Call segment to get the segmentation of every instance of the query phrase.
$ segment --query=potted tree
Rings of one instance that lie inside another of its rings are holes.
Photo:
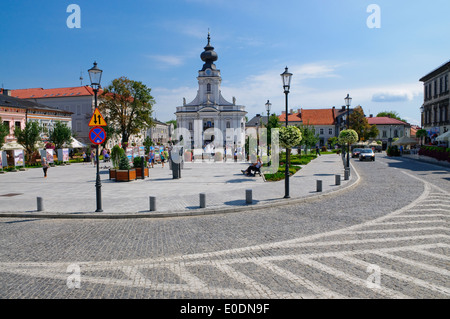
[[[119,164],[119,168],[115,171],[116,175],[115,180],[118,181],[131,181],[136,179],[136,169],[134,168],[130,168],[130,164],[128,160],[128,158],[124,153],[120,158]]]
[[[146,164],[145,158],[144,161],[142,157],[134,157],[133,162],[133,166],[136,171],[136,178],[141,179],[143,178],[142,175],[142,165],[143,163],[144,171],[144,179],[145,177],[149,177],[149,170]]]
[[[125,150],[118,145],[116,145],[112,148],[111,152],[111,156],[112,168],[109,169],[109,178],[111,179],[115,179],[116,177],[116,171],[119,167],[119,165],[120,159],[122,155],[125,155]]]

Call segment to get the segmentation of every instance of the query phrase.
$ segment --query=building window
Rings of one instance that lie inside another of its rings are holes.
[[[324,129],[322,128],[320,128],[320,135],[323,135],[324,133]]]
[[[397,138],[398,136],[398,130],[396,130],[398,129],[394,130],[394,137]]]
[[[226,123],[226,128],[231,128],[231,124],[228,120]]]
[[[387,131],[385,130],[383,130],[382,135],[383,138],[386,138],[387,136]]]
[[[444,91],[447,92],[448,90],[448,75],[445,75],[444,80]]]
[[[82,124],[81,126],[81,121],[77,121],[76,124],[76,128],[77,132],[81,132],[82,130],[82,126],[81,128]]]
[[[10,129],[10,122],[8,121],[3,121],[3,124],[8,127],[9,131]]]
[[[333,135],[333,129],[331,128],[329,128],[329,135]]]
[[[189,130],[193,130],[193,126],[192,122],[189,122],[188,126],[189,128]]]
[[[19,128],[20,130],[21,126],[21,122],[20,121],[16,121],[15,124],[15,128]]]
[[[207,85],[207,93],[211,93],[211,85],[209,82]]]

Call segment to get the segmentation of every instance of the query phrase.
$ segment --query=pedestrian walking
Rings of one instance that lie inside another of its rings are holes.
[[[316,155],[317,155],[321,156],[319,147],[316,145]]]
[[[44,174],[44,178],[47,178],[47,172],[49,165],[46,157],[42,157],[41,162]]]
[[[149,162],[152,168],[154,168],[154,165],[155,155],[153,150],[150,150],[149,155]]]

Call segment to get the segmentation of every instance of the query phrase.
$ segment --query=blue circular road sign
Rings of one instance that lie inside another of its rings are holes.
[[[94,144],[98,145],[103,143],[104,142],[106,138],[106,134],[105,130],[101,127],[94,127],[90,130],[89,135],[90,141]]]

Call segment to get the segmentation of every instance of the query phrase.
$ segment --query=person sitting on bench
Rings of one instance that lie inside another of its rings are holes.
[[[256,162],[252,164],[245,170],[240,170],[242,171],[244,175],[249,176],[255,176],[255,175],[257,171],[260,175],[260,169],[262,165],[260,158],[258,158]]]

